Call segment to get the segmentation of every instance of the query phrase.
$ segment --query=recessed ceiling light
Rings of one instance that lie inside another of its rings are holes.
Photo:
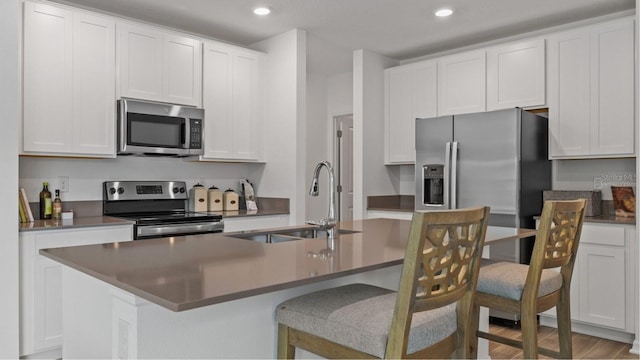
[[[265,7],[258,7],[253,10],[254,14],[259,15],[263,15],[261,16],[267,15],[271,12],[269,8]]]
[[[453,12],[453,10],[446,8],[445,8],[437,10],[434,14],[438,17],[445,17],[450,16]]]

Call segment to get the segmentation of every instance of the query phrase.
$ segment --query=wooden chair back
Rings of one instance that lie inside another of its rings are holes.
[[[457,302],[458,332],[458,341],[466,338],[472,302],[478,278],[482,248],[484,243],[489,215],[489,207],[431,212],[414,212],[399,287],[392,323],[387,344],[386,358],[405,358],[412,317],[414,313],[433,309]],[[467,346],[458,346],[462,349]]]
[[[543,269],[561,267],[561,273],[563,277],[563,287],[569,288],[582,228],[586,212],[586,199],[566,201],[546,201],[543,208],[533,250],[524,290],[522,298],[534,301],[537,297],[540,280]]]

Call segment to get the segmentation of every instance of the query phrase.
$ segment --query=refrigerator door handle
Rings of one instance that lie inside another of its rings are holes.
[[[445,161],[443,175],[443,205],[445,209],[450,209],[452,208],[449,201],[450,199],[450,180],[451,156],[451,142],[446,142],[445,149]]]
[[[451,173],[450,196],[451,204],[450,209],[457,209],[457,169],[458,147],[458,142],[451,142]]]

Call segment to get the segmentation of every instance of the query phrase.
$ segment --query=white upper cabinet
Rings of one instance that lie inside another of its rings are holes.
[[[633,19],[619,22],[596,26],[591,29],[591,132],[591,153],[599,155],[635,155],[634,100],[634,73],[634,24]]]
[[[628,157],[635,155],[634,99],[634,20],[626,19],[556,34],[549,39],[548,62],[550,145],[550,158],[560,158]]]
[[[486,59],[485,50],[477,50],[444,57],[438,59],[438,115],[446,115],[481,112],[486,110]]]
[[[492,47],[487,50],[487,111],[509,108],[522,107],[541,106],[545,104],[545,41],[543,38],[513,43]]]
[[[165,34],[163,45],[163,93],[165,101],[175,103],[191,105],[201,107],[202,70],[202,48],[201,41],[188,37],[169,34]]]
[[[115,23],[107,18],[80,11],[76,12],[64,8],[37,3],[24,2],[24,14],[23,105],[22,154],[42,155],[109,157],[115,156],[115,68],[114,64],[115,50]]]
[[[169,33],[156,28],[126,23],[118,23],[119,75],[119,97],[126,97],[196,106],[201,106],[202,66],[202,48],[199,40],[173,33]]]
[[[75,14],[73,29],[73,119],[74,151],[82,153],[113,155],[115,139],[115,99],[115,25],[112,20],[83,14]]]
[[[261,81],[261,76],[264,59],[263,53],[211,41],[205,42],[203,60],[203,107],[205,111],[205,154],[201,156],[202,160],[259,161],[261,156],[261,135],[263,101]]]
[[[162,33],[155,29],[125,24],[118,24],[119,41],[118,42],[119,60],[118,64],[119,68],[120,94],[123,97],[162,101],[162,59],[163,55],[162,48]]]
[[[385,164],[403,164],[415,162],[415,119],[432,117],[437,116],[437,64],[436,60],[432,60],[385,69],[385,100],[386,104],[385,121]]]

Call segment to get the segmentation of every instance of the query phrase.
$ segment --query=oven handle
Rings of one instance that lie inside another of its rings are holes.
[[[188,224],[156,225],[137,226],[137,238],[146,237],[155,237],[168,236],[173,234],[206,233],[210,233],[223,232],[224,228],[223,220],[218,222]]]

